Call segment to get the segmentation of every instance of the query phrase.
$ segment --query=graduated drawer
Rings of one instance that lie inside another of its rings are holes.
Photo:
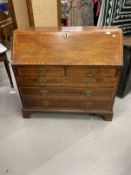
[[[74,76],[72,77],[77,76],[75,77],[79,76],[90,77],[98,76],[102,77],[100,76],[109,77],[114,77],[116,73],[116,68],[112,68],[100,67],[96,67],[80,66],[71,66],[67,68],[67,75],[70,76]]]
[[[54,98],[24,98],[23,101],[24,108],[29,109],[29,108],[33,108],[40,109],[38,108],[45,109],[65,109],[69,110],[70,109],[75,110],[79,109],[88,110],[106,110],[111,110],[112,104],[113,103],[109,100],[82,100],[78,98],[74,99],[69,99],[69,100],[62,98],[64,99]]]
[[[61,66],[18,66],[16,69],[17,75],[22,76],[64,76],[64,68]]]
[[[46,86],[48,87],[20,87],[19,89],[22,96],[42,96],[46,97],[51,96],[77,96],[85,98],[90,97],[105,97],[103,98],[107,97],[112,98],[114,94],[114,89],[112,88],[79,88],[73,87],[75,88],[71,87],[50,87]]]
[[[115,78],[110,78],[112,77],[107,78],[103,77],[86,77],[88,78],[80,77],[76,78],[78,77],[71,78],[67,77],[68,78],[60,77],[35,77],[28,76],[30,77],[17,77],[17,81],[20,87],[21,86],[27,86],[25,87],[32,86],[58,86],[75,87],[107,87],[114,87],[116,85],[117,79]]]

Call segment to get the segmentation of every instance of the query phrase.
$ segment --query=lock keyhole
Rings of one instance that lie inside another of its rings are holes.
[[[68,37],[68,33],[64,33],[64,37],[67,38]]]

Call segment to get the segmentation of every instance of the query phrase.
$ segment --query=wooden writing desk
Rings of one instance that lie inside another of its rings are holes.
[[[24,30],[17,30],[14,35],[13,48],[13,52],[12,56],[13,62],[12,64],[20,94],[23,106],[23,117],[29,117],[32,112],[40,111],[57,112],[78,112],[92,114],[97,114],[104,117],[105,120],[112,120],[113,111],[112,113],[114,100],[117,88],[120,71],[123,61],[123,48],[122,31],[115,27],[71,27],[67,28],[35,28]]]

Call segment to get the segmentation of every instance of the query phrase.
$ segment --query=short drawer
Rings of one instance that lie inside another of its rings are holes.
[[[114,94],[114,89],[112,88],[87,88],[65,87],[50,87],[46,86],[48,87],[20,87],[19,89],[22,96],[41,96],[45,97],[52,96],[72,96],[72,97],[74,96],[86,98],[93,97],[99,97],[108,98],[112,98]]]
[[[102,78],[96,77],[90,77],[86,78],[80,77],[76,78],[78,77],[71,78],[67,77],[68,78],[60,77],[34,77],[36,76],[32,77],[31,76],[27,77],[17,77],[17,81],[20,87],[21,86],[27,86],[25,87],[32,86],[57,86],[64,87],[62,86],[69,87],[102,87],[104,88],[109,87],[107,88],[115,87],[116,85],[117,79],[115,78],[106,78],[100,77]]]
[[[22,76],[34,76],[32,75],[39,76],[64,76],[64,67],[60,66],[18,66],[16,69],[17,75]]]
[[[101,76],[108,77],[114,77],[116,73],[116,68],[106,68],[96,67],[98,68],[94,67],[78,66],[71,66],[67,68],[67,75],[70,76],[77,76],[75,77],[79,76],[92,77],[98,76],[101,77]]]
[[[74,110],[78,110],[80,109],[89,111],[91,110],[95,111],[106,110],[111,110],[112,106],[112,102],[111,101],[97,100],[83,100],[77,99],[71,100],[72,99],[67,100],[63,99],[56,98],[58,99],[44,98],[24,98],[23,100],[23,104],[25,109],[33,108],[38,109],[52,109],[50,110],[57,109]]]

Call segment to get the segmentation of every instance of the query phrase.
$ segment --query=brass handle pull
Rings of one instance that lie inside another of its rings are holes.
[[[41,80],[40,78],[39,82],[41,85],[45,85],[47,81],[45,80]]]
[[[93,70],[91,69],[87,69],[87,76],[93,76]]]
[[[92,92],[87,90],[86,92],[85,90],[85,95],[89,97],[90,96],[92,95]]]
[[[44,96],[49,92],[45,90],[41,90],[41,94]]]
[[[49,106],[49,102],[48,101],[44,101],[41,103],[45,106],[43,107],[48,107]]]
[[[43,68],[39,68],[37,71],[38,74],[43,74],[44,73],[44,69]]]

